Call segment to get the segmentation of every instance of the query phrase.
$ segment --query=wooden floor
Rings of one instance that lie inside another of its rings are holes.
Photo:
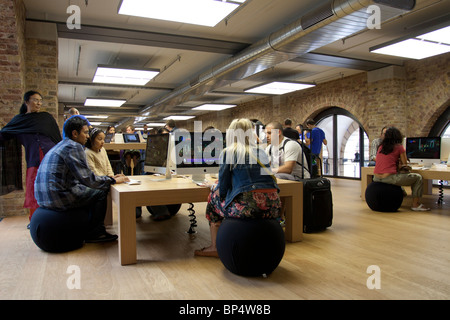
[[[324,232],[304,235],[304,241],[296,243],[287,243],[285,255],[278,268],[267,278],[248,278],[237,276],[226,270],[219,259],[193,256],[193,251],[209,244],[209,231],[204,214],[205,203],[195,203],[198,225],[196,234],[192,239],[186,232],[189,227],[188,205],[183,205],[179,214],[170,220],[161,222],[152,222],[146,209],[137,225],[138,264],[124,267],[119,264],[117,243],[101,244],[87,244],[79,250],[62,254],[49,254],[38,249],[33,242],[26,227],[28,220],[25,216],[7,217],[0,222],[0,299],[134,299],[193,300],[202,299],[227,300],[244,299],[248,300],[361,299],[450,299],[450,190],[445,190],[445,203],[442,207],[436,204],[437,190],[433,190],[434,195],[424,197],[424,203],[433,208],[431,212],[421,213],[410,211],[411,197],[406,198],[400,211],[395,213],[373,213],[360,198],[360,181],[331,179],[334,204],[334,217],[333,226]],[[380,267],[380,289],[368,289],[367,280],[373,274],[366,269],[373,265]],[[67,284],[75,275],[69,266],[78,266],[81,289],[69,289]],[[111,227],[112,232],[117,231],[117,223]]]

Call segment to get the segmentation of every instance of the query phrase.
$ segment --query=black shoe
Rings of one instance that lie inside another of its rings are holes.
[[[142,215],[142,207],[136,207],[136,219],[141,217]]]
[[[105,231],[106,232],[96,237],[85,239],[86,244],[87,243],[95,243],[108,242],[115,241],[119,238],[117,237],[119,236],[111,234]]]

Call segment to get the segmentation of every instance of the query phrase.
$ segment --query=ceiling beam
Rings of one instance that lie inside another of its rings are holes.
[[[365,60],[343,57],[322,54],[314,53],[307,53],[300,56],[290,60],[291,61],[295,62],[311,64],[328,66],[332,67],[345,68],[366,71],[370,71],[386,67],[391,64],[382,63],[374,61]]]
[[[158,47],[177,49],[233,55],[239,52],[251,44],[238,42],[181,35],[134,30],[117,28],[87,25],[81,25],[81,29],[68,29],[65,22],[27,19],[29,21],[36,21],[56,24],[59,39],[60,38],[85,40],[125,44]]]
[[[123,85],[117,84],[95,83],[91,82],[71,81],[58,81],[58,85],[77,86],[99,87],[106,88],[112,88],[130,90],[156,90],[171,91],[175,88],[171,87],[167,87],[149,86],[145,86]]]

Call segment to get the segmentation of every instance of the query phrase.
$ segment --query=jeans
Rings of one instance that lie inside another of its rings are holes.
[[[379,178],[375,176],[373,177],[373,181],[396,185],[399,186],[406,186],[410,185],[412,189],[412,196],[416,198],[420,198],[422,196],[423,192],[422,175],[415,173],[399,173],[390,175],[385,178]]]

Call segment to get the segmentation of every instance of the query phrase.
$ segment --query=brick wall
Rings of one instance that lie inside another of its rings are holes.
[[[0,0],[0,10],[2,17],[0,23],[0,127],[2,127],[12,119],[19,111],[22,101],[24,92],[34,89],[43,95],[44,103],[42,110],[49,112],[62,124],[62,119],[59,115],[57,96],[58,82],[58,59],[56,33],[53,40],[49,40],[48,35],[39,39],[39,34],[34,29],[30,36],[25,19],[25,9],[22,0]],[[28,210],[23,208],[24,196],[24,191],[16,191],[7,195],[0,197],[0,216],[28,214]],[[23,180],[25,186],[25,175],[26,167],[25,160],[22,158]]]
[[[18,113],[22,98],[24,87],[25,53],[24,33],[25,9],[21,0],[14,1],[8,0],[0,0],[0,10],[2,17],[0,20],[0,96],[0,126],[2,127],[11,120],[14,115]]]
[[[2,127],[12,119],[18,113],[21,104],[25,86],[25,28],[25,9],[21,0],[0,0],[0,10],[2,18],[0,21],[0,119],[0,127]],[[0,197],[0,216],[23,214],[28,212],[23,208],[24,196],[24,191],[16,191],[7,195]]]
[[[303,122],[308,118],[314,116],[330,107],[337,107],[347,110],[359,120],[371,140],[378,137],[382,127],[387,124],[395,125],[406,135],[427,135],[437,119],[446,109],[450,104],[450,53],[423,60],[412,60],[407,62],[404,67],[377,71],[370,73],[365,72],[341,79],[317,85],[316,87],[277,97],[267,97],[242,104],[235,108],[198,117],[193,120],[203,122],[203,128],[212,125],[221,130],[225,130],[233,119],[239,117],[256,118],[265,123],[275,120],[282,122],[285,118],[289,117],[296,123]],[[193,128],[192,122],[180,122],[179,126],[189,129]]]

